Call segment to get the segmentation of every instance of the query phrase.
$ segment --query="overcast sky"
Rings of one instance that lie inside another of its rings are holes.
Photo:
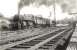
[[[17,11],[18,8],[18,4],[17,6],[18,3],[18,0],[0,0],[0,13],[2,13],[5,17],[9,17],[12,16],[17,13],[18,9]]]
[[[42,5],[38,7],[37,7],[32,4],[31,4],[27,6],[26,6],[21,9],[21,14],[28,14],[41,15],[44,17],[49,17],[50,15],[50,11],[52,13],[51,16],[52,19],[54,17],[53,10],[53,5],[52,5],[48,7],[44,5]],[[10,17],[14,15],[17,14],[18,8],[18,4],[19,0],[0,0],[0,13],[1,13],[6,17],[12,18]],[[66,17],[71,18],[70,17],[72,16],[69,17],[68,12],[63,12],[63,10],[60,4],[56,4],[56,16],[57,20],[60,20]],[[62,3],[61,2],[61,4],[62,4]]]

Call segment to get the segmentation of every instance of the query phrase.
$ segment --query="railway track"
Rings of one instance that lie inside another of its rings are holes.
[[[39,49],[37,50],[41,49],[39,50],[46,49],[48,50],[49,46],[53,46],[55,43],[61,39],[62,39],[62,38],[65,34],[65,32],[67,32],[71,30],[71,27],[70,29],[64,28],[63,29],[59,29],[55,31],[51,32],[53,33],[47,32],[45,32],[49,34],[44,34],[36,36],[33,37],[29,39],[25,39],[24,37],[24,39],[20,41],[21,40],[18,40],[19,42],[11,44],[5,45],[6,46],[1,46],[1,48],[0,49],[5,50],[34,50]],[[10,41],[13,42],[14,42],[14,41]],[[15,42],[16,42],[17,41],[15,41]]]
[[[25,37],[28,36],[37,35],[37,33],[35,32],[41,32],[42,29],[43,31],[43,28],[35,28],[33,29],[27,29],[15,31],[3,32],[2,33],[2,34],[6,34],[8,35],[1,36],[1,40],[5,41],[18,39],[19,38],[23,38],[25,35]],[[35,35],[34,33],[35,33],[36,33]]]
[[[1,37],[2,40],[0,40],[0,45],[2,45],[2,44],[8,44],[10,41],[19,41],[20,39],[24,39],[24,38],[30,38],[30,37],[38,36],[38,35],[44,34],[44,32],[47,32],[47,31],[54,31],[55,30],[55,28],[46,28],[44,29],[44,28],[34,28],[34,29],[30,29],[30,30],[28,29],[29,30],[25,29],[25,30],[19,30],[17,32],[6,32],[1,34],[7,34],[6,36],[3,36]],[[56,30],[61,28],[56,28]],[[11,35],[9,35],[10,33]],[[2,38],[2,37],[4,37]],[[7,33],[8,33],[8,34]]]
[[[58,40],[59,42],[59,38],[60,40],[65,34],[65,32],[67,32],[71,30],[71,28],[67,29],[69,28],[67,27],[64,28],[60,28],[52,31],[51,27],[50,30],[48,27],[46,30],[42,31],[38,31],[39,33],[40,34],[35,34],[37,31],[34,33],[35,35],[22,38],[21,38],[14,40],[10,40],[10,41],[3,44],[0,44],[0,49],[5,50],[34,50],[39,49],[37,50],[41,49],[39,50],[44,49],[46,49],[50,47],[48,46],[53,46]],[[41,30],[40,28],[39,30]]]
[[[6,41],[5,43],[0,43],[0,45],[2,45],[9,44],[9,42],[12,43],[19,41],[21,41],[25,39],[31,38],[35,36],[37,36],[37,33],[36,35],[27,37],[22,38],[15,40]],[[57,30],[47,29],[43,31],[39,31],[38,33],[39,35],[44,34],[46,34],[43,32],[46,32],[47,35],[48,30],[51,31],[52,30],[52,32],[59,30],[57,28]],[[36,33],[35,31],[34,35]]]

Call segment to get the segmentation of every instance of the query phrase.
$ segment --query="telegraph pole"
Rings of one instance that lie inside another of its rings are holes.
[[[20,11],[21,7],[20,9],[20,3],[18,3],[18,15],[17,13],[18,17],[20,19]],[[20,22],[22,21],[19,20],[18,25],[18,28],[21,29],[21,25]]]
[[[56,1],[57,0],[54,0],[53,4],[54,14],[54,22],[56,26],[56,8],[55,10],[56,6],[56,3],[55,5]]]
[[[50,12],[50,18],[51,16],[51,10]],[[51,25],[51,19],[50,21],[50,27]]]
[[[21,4],[20,6],[20,0],[18,2],[18,16],[20,15],[20,11],[21,7],[20,9]]]
[[[20,15],[20,9],[18,5],[18,15]]]

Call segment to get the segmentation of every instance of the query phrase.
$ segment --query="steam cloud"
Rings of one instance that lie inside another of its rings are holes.
[[[19,7],[22,8],[23,6],[27,6],[31,4],[35,4],[35,6],[42,6],[40,5],[50,6],[54,4],[54,1],[56,2],[55,3],[59,4],[61,7],[63,11],[63,12],[67,12],[65,11],[70,12],[73,10],[71,9],[75,9],[77,4],[76,3],[77,1],[75,0],[24,0],[20,0]]]

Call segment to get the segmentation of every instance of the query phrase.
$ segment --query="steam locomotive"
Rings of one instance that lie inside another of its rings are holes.
[[[32,15],[23,15],[25,16],[19,15],[21,16],[15,15],[11,21],[11,22],[10,26],[9,24],[10,28],[15,30],[16,28],[16,30],[19,29],[27,28],[32,27],[47,27],[48,26],[49,28],[50,24],[50,19],[45,18]]]
[[[56,26],[56,22],[55,21],[51,21],[51,20],[47,18],[43,18],[42,16],[38,17],[40,16],[36,16],[29,14],[31,15],[19,15],[21,16],[17,15],[14,15],[12,19],[8,21],[9,23],[10,24],[6,24],[6,22],[2,22],[2,24],[0,26],[1,30],[2,28],[6,29],[4,28],[8,29],[7,28],[10,30],[15,30],[28,28],[37,27],[42,27],[46,28],[44,27]],[[74,24],[75,27],[74,21],[73,23],[69,23],[69,25],[72,24]]]

